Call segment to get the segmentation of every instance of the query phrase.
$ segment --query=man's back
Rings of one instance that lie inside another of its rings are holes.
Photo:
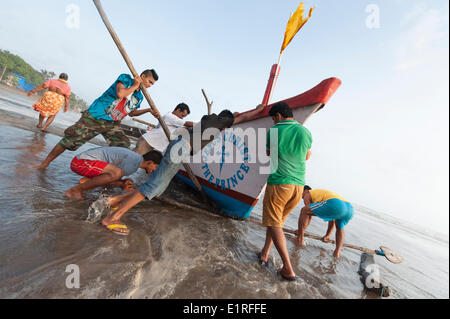
[[[82,159],[97,161],[102,161],[113,165],[123,169],[126,176],[130,175],[137,171],[143,159],[142,155],[140,155],[128,149],[121,147],[99,147],[88,150],[77,155],[77,158]]]
[[[350,202],[338,194],[334,192],[328,190],[322,189],[313,189],[309,191],[312,199],[312,203],[315,203],[329,200],[330,199],[339,199],[348,202]]]
[[[146,133],[142,136],[148,144],[159,152],[164,153],[169,143],[169,141],[162,128],[160,124],[157,127]],[[175,115],[171,113],[168,113],[163,116],[163,120],[164,120],[169,130],[171,135],[177,128],[184,127],[185,120],[179,118]]]
[[[268,184],[273,185],[281,185],[285,184],[294,185],[305,185],[305,174],[306,158],[308,150],[311,148],[312,142],[311,133],[303,126],[293,119],[280,122],[268,131],[267,136],[267,149],[270,149],[271,154],[275,155],[274,146],[270,147],[270,137],[274,132],[275,128],[278,132],[278,157],[277,170],[269,176]]]

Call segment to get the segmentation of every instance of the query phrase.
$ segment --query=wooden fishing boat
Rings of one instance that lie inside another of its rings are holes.
[[[229,216],[238,219],[247,219],[264,191],[270,171],[269,159],[266,155],[266,161],[261,161],[261,152],[266,153],[266,133],[274,124],[268,112],[273,104],[267,106],[265,110],[248,121],[241,123],[223,131],[215,140],[208,144],[196,158],[191,157],[190,166],[194,174],[200,183],[205,193]],[[292,109],[295,120],[303,124],[315,113],[323,108],[342,83],[338,78],[330,78],[323,81],[312,89],[294,97],[284,100]],[[195,187],[185,170],[181,168],[177,176],[189,185]]]

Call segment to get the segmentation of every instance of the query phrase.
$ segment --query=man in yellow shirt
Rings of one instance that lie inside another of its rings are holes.
[[[353,207],[350,202],[334,192],[322,189],[312,189],[308,185],[304,185],[303,198],[305,206],[301,209],[301,213],[299,218],[296,242],[301,246],[305,246],[304,239],[304,234],[311,221],[312,216],[316,216],[324,220],[329,222],[327,233],[323,238],[324,241],[328,241],[332,233],[335,225],[337,229],[336,234],[336,248],[333,254],[335,258],[339,258],[344,241],[344,231],[343,229],[353,216]]]

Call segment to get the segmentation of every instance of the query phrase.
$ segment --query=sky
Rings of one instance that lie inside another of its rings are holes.
[[[278,81],[271,102],[287,99],[308,90],[326,78],[339,77],[343,84],[326,106],[305,124],[313,136],[313,155],[307,165],[307,182],[313,187],[333,190],[351,201],[375,210],[442,233],[449,234],[449,73],[449,7],[447,0],[340,0],[307,0],[304,8],[315,7],[312,17],[284,52]],[[228,108],[234,111],[246,111],[262,101],[271,65],[277,62],[287,20],[299,4],[298,0],[271,1],[267,0],[227,1],[223,0],[159,1],[137,0],[133,1],[103,0],[103,7],[138,71],[154,67],[161,79],[148,91],[161,113],[169,112],[180,102],[188,103],[192,111],[189,119],[198,121],[207,109],[201,91],[203,87],[213,104],[213,111]],[[21,2],[11,0],[0,12],[0,49],[7,50],[22,57],[35,68],[68,73],[72,90],[90,103],[107,89],[120,73],[130,73],[101,20],[92,1],[76,1],[46,0]],[[141,119],[153,123],[157,121],[146,113]]]

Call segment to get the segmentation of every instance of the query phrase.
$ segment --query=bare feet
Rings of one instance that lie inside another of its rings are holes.
[[[340,256],[340,250],[335,250],[333,254],[333,255],[335,258],[339,258]]]
[[[67,196],[74,199],[83,200],[85,199],[82,192],[75,187],[72,188],[66,191],[66,196]]]
[[[324,242],[327,243],[330,241],[330,236],[324,236],[324,238],[323,236],[321,240]]]
[[[47,168],[49,164],[42,163],[37,165],[32,165],[31,168],[34,169],[45,169]]]
[[[297,237],[289,237],[290,240],[295,244],[299,246],[301,247],[299,248],[305,248],[307,246],[305,241],[304,240],[304,239],[301,240]]]

